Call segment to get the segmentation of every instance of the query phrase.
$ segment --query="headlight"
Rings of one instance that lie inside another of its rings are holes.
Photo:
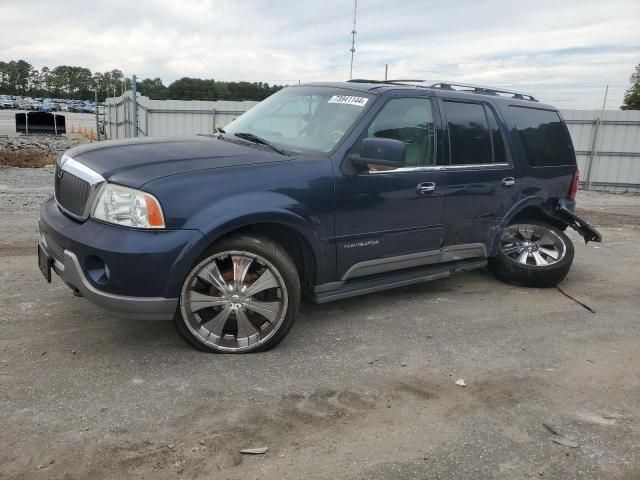
[[[161,207],[157,199],[152,195],[138,190],[107,183],[101,189],[92,211],[91,217],[107,222],[119,225],[138,228],[164,228],[165,224]]]

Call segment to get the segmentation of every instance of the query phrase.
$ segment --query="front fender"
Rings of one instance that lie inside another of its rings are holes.
[[[320,239],[329,236],[326,227],[315,213],[311,212],[300,202],[286,195],[275,192],[258,192],[254,193],[244,193],[220,199],[206,208],[200,211],[189,221],[187,225],[198,228],[211,242],[232,231],[245,226],[260,223],[280,223],[295,229],[311,244],[312,248],[317,247],[321,244]]]
[[[278,192],[257,192],[255,193],[245,193],[219,199],[208,207],[200,211],[187,223],[190,227],[199,229],[205,236],[209,245],[225,235],[243,227],[265,223],[282,225],[293,229],[305,239],[310,248],[319,270],[323,271],[325,265],[332,257],[328,249],[327,239],[331,237],[330,225],[323,223],[318,215],[308,209],[305,205],[293,198]]]

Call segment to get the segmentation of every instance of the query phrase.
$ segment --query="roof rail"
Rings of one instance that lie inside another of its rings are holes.
[[[497,96],[508,95],[515,99],[532,101],[537,102],[539,101],[532,95],[527,93],[506,89],[470,84],[455,82],[443,81],[430,85],[430,88],[453,91],[472,93]]]
[[[466,93],[470,93],[497,96],[502,96],[507,95],[514,99],[538,102],[537,98],[530,94],[518,91],[479,85],[447,81],[441,81],[430,85],[426,80],[412,79],[377,80],[365,79],[353,79],[347,81],[354,83],[392,84],[390,85],[407,84],[414,84],[414,86]]]
[[[362,83],[383,84],[406,83],[411,83],[409,82],[418,83],[422,83],[426,80],[405,79],[389,80],[382,80],[360,79],[352,79],[347,81],[353,83]]]

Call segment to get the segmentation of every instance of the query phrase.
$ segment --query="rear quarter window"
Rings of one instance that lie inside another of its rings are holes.
[[[515,121],[516,127],[530,165],[536,167],[570,165],[576,165],[571,139],[567,129],[557,112],[553,111],[525,107],[509,106],[510,111]]]

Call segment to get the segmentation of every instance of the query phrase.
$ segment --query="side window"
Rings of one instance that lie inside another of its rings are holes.
[[[484,106],[481,104],[452,101],[444,101],[444,109],[448,124],[451,165],[460,165],[487,164],[493,163],[493,157],[492,136]]]
[[[435,165],[435,146],[434,138],[435,132],[431,100],[423,98],[399,98],[390,100],[378,114],[368,128],[367,137],[389,138],[402,141],[406,146],[405,167]]]
[[[525,151],[530,166],[544,166],[575,165],[575,161],[571,139],[565,125],[562,122],[557,112],[553,111],[522,107],[510,106],[510,110],[514,116],[517,129]]]

